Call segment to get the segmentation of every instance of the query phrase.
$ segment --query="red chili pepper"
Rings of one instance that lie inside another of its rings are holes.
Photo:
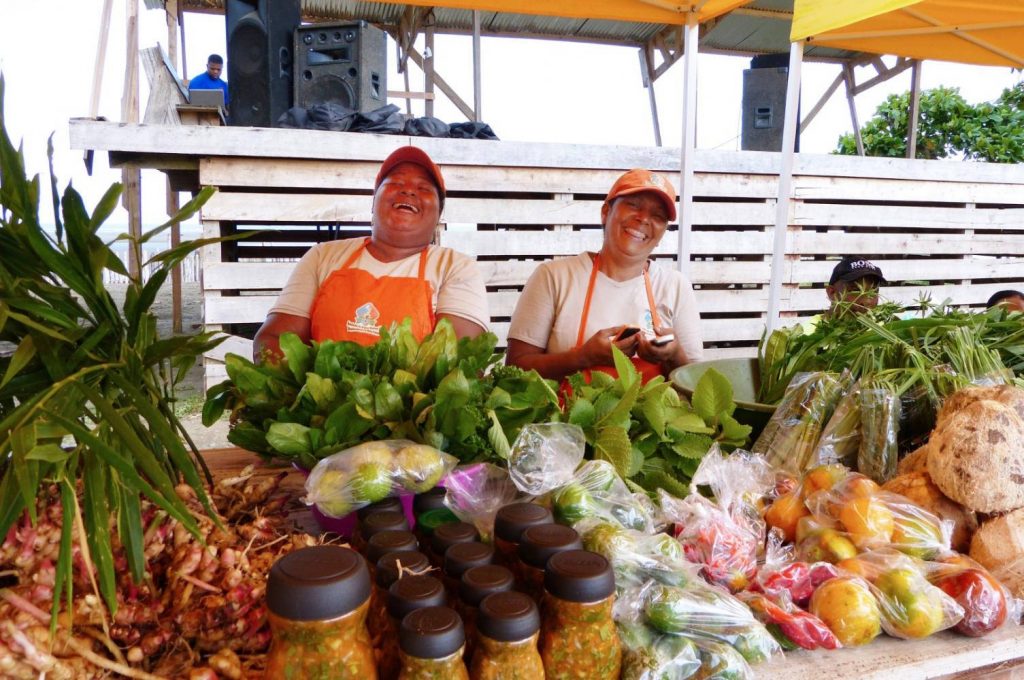
[[[833,565],[826,563],[817,563],[793,562],[775,570],[761,571],[751,589],[767,595],[776,602],[781,602],[787,599],[800,606],[806,606],[817,587],[825,581],[836,576],[838,572]]]
[[[802,648],[810,650],[821,648],[832,650],[842,646],[838,639],[819,618],[794,606],[783,608],[764,595],[750,592],[740,594],[741,599],[749,606],[759,620],[766,624],[775,624],[782,633],[794,644]]]

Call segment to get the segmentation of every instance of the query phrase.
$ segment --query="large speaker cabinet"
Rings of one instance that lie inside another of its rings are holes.
[[[788,74],[788,54],[756,56],[751,62],[751,68],[743,72],[742,117],[741,146],[742,150],[781,151],[785,115]],[[796,150],[799,151],[799,132],[796,141]]]
[[[292,34],[300,22],[300,0],[225,0],[228,81],[231,94],[230,121],[232,125],[270,127],[291,105],[293,61],[292,56]]]
[[[383,31],[362,21],[357,22],[312,24],[298,27],[294,33],[295,72],[294,85],[294,102],[296,106],[309,107],[315,104],[335,103],[357,111],[366,112],[385,105],[387,87],[386,36]]]

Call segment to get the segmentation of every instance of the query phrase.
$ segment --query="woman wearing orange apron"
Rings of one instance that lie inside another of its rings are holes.
[[[507,363],[539,371],[543,376],[559,380],[577,372],[598,370],[614,374],[612,344],[630,358],[645,381],[702,357],[699,317],[690,283],[675,269],[651,267],[650,257],[676,215],[674,189],[666,179],[646,170],[636,169],[623,174],[610,189],[601,210],[604,235],[601,251],[541,264],[528,281],[513,314],[508,336]],[[641,329],[632,336],[620,335],[625,325]]]
[[[294,331],[303,341],[346,340],[369,346],[379,339],[380,329],[409,318],[417,340],[431,333],[440,317],[450,320],[458,337],[471,337],[484,332],[488,319],[485,287],[474,260],[449,249],[431,245],[446,195],[441,171],[422,150],[407,145],[392,153],[383,163],[375,181],[371,238],[324,242],[311,248],[299,263],[254,340],[254,356],[280,355],[279,335]]]

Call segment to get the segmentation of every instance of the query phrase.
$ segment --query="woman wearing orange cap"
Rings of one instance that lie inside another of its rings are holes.
[[[701,359],[703,350],[697,307],[690,282],[678,270],[655,265],[649,258],[676,216],[674,188],[665,178],[641,168],[625,172],[610,189],[601,210],[604,237],[601,251],[543,263],[529,279],[512,316],[508,343],[507,362],[528,369],[533,368],[548,378],[560,379],[581,370],[601,370],[613,373],[612,344],[628,355],[647,381],[679,366]],[[639,327],[640,331],[625,338],[625,327]]]
[[[448,318],[458,336],[477,336],[485,331],[488,319],[485,285],[474,260],[447,248],[431,245],[445,198],[445,185],[439,169],[424,151],[407,145],[393,152],[383,163],[375,181],[371,236],[317,244],[303,256],[254,339],[254,354],[258,359],[265,353],[280,355],[279,336],[292,331],[304,340],[351,340],[367,346],[379,340],[379,329],[410,317],[414,335],[420,339],[432,332],[438,319]]]

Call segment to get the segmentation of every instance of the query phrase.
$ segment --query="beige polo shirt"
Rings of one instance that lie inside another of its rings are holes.
[[[434,313],[460,317],[487,329],[489,324],[489,315],[484,282],[474,260],[449,248],[431,245],[428,249],[425,277],[432,284]],[[316,244],[300,259],[270,312],[283,313],[309,318],[313,302],[319,288],[334,271],[341,268],[356,249],[363,245],[363,237]],[[418,277],[419,253],[395,262],[380,262],[365,248],[351,266],[377,277]]]
[[[588,252],[576,256],[545,262],[536,269],[528,281],[513,313],[508,337],[545,349],[549,353],[565,352],[576,347],[578,331],[593,263]],[[649,271],[656,307],[662,325],[674,328],[676,340],[682,344],[690,361],[697,361],[704,357],[699,315],[691,283],[677,270],[652,261]],[[620,283],[599,272],[583,337],[585,341],[599,330],[626,324],[652,330],[651,316],[643,275]]]

